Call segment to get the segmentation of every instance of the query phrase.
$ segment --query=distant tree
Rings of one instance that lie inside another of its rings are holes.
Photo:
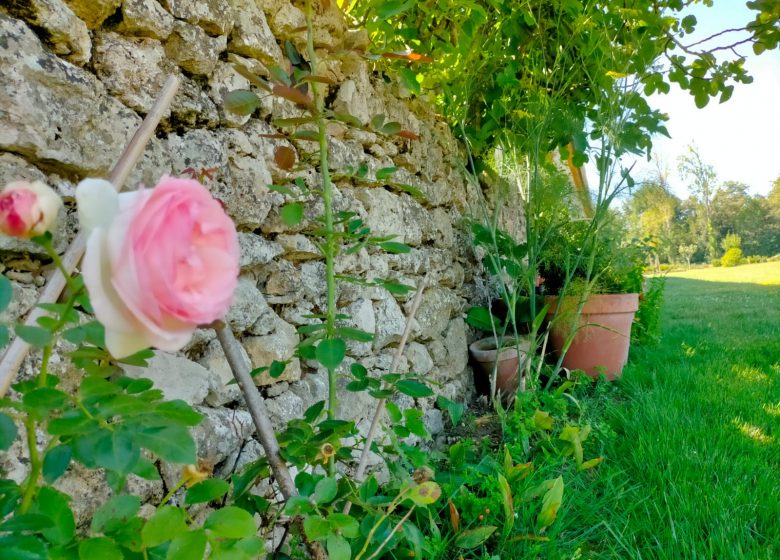
[[[681,257],[685,260],[688,268],[690,268],[691,264],[691,259],[696,252],[698,248],[695,244],[690,244],[688,245],[682,245],[678,247],[678,252]]]
[[[644,183],[633,193],[631,198],[624,207],[624,215],[629,235],[634,239],[642,241],[652,248],[656,262],[660,259],[670,262],[673,260],[676,244],[674,236],[676,222],[681,201],[668,190],[664,177],[658,176]]]
[[[742,240],[741,247],[747,255],[770,254],[773,249],[774,231],[777,220],[772,217],[765,198],[759,195],[753,195],[749,193],[749,187],[742,183],[727,180],[715,194],[712,201],[712,224],[717,238],[722,239],[729,233],[738,234]]]
[[[732,249],[741,249],[742,245],[742,240],[739,235],[730,233],[723,238],[721,242],[721,246],[724,252],[727,252]]]
[[[686,153],[678,159],[678,171],[681,177],[688,180],[688,189],[700,204],[700,218],[701,224],[700,228],[701,242],[706,249],[706,257],[711,260],[715,255],[716,249],[716,238],[712,226],[712,201],[716,188],[717,176],[712,165],[705,163],[695,145],[688,145]]]

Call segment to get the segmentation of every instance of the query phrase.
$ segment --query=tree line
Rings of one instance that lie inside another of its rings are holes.
[[[780,176],[775,180],[767,196],[749,193],[750,185],[737,181],[719,182],[713,166],[704,161],[695,146],[689,146],[677,163],[678,173],[688,184],[689,197],[683,199],[671,192],[668,182],[668,171],[659,168],[652,176],[641,182],[624,205],[621,213],[627,239],[641,242],[648,248],[654,265],[666,264],[717,263],[729,249],[739,248],[745,257],[756,256],[770,257],[780,253]]]

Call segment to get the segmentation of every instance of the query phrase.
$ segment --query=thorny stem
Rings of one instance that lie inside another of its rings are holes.
[[[334,265],[336,249],[333,216],[333,188],[330,176],[328,157],[327,129],[325,120],[323,116],[324,100],[319,94],[319,88],[317,83],[313,81],[310,85],[313,95],[318,134],[322,188],[322,196],[324,205],[325,241],[323,246],[326,268],[327,302],[326,317],[326,339],[333,339],[335,334],[336,292],[335,265]],[[313,21],[311,0],[307,0],[306,5],[307,33],[307,46],[309,63],[314,73],[317,68],[317,61],[313,38]],[[337,377],[335,369],[328,367],[328,383],[329,391],[327,415],[329,419],[335,419],[338,411],[337,384]],[[332,477],[335,473],[335,462],[332,457],[329,464],[329,473]]]
[[[24,489],[20,512],[25,514],[28,510],[36,493],[38,478],[40,474],[42,465],[39,453],[37,448],[36,433],[36,423],[32,416],[28,413],[24,420],[24,423],[27,434],[27,440],[31,469],[29,474],[24,484]]]

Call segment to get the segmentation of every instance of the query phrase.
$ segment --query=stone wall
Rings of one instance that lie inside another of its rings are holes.
[[[284,0],[12,0],[0,4],[0,184],[16,178],[41,179],[56,187],[71,207],[75,183],[87,176],[106,176],[171,72],[182,79],[181,89],[131,178],[129,188],[155,184],[162,174],[178,174],[187,168],[217,170],[208,188],[223,202],[240,230],[242,277],[228,319],[255,367],[290,358],[300,337],[295,328],[312,320],[305,316],[324,311],[324,263],[305,232],[322,208],[315,196],[307,201],[304,224],[286,228],[278,214],[286,196],[269,190],[270,184],[288,184],[297,176],[314,186],[320,178],[308,162],[312,143],[273,138],[272,118],[301,116],[291,102],[267,95],[255,116],[241,118],[223,111],[222,98],[229,90],[252,87],[233,67],[238,63],[265,77],[269,67],[289,65],[281,47],[287,38],[304,52],[304,6]],[[415,141],[334,125],[329,128],[331,164],[336,174],[366,164],[369,178],[380,168],[398,167],[392,181],[413,185],[425,195],[421,200],[382,184],[336,180],[335,207],[358,213],[377,234],[393,234],[413,248],[410,254],[391,255],[370,249],[338,258],[338,272],[368,279],[386,277],[414,285],[428,272],[433,281],[417,315],[417,323],[402,366],[426,376],[447,397],[463,401],[473,386],[467,362],[467,331],[462,312],[474,296],[476,265],[462,218],[475,208],[479,193],[465,182],[461,171],[464,156],[454,137],[425,101],[410,95],[392,76],[386,76],[360,53],[369,46],[365,31],[347,29],[334,1],[329,9],[317,8],[315,40],[322,62],[317,72],[337,84],[326,86],[326,98],[332,109],[350,113],[365,123],[380,112],[419,136]],[[179,356],[158,354],[147,372],[128,367],[127,374],[151,376],[170,398],[183,398],[206,414],[207,420],[196,429],[200,456],[223,475],[260,454],[249,415],[241,406],[237,388],[212,333],[203,330]],[[351,355],[377,374],[388,370],[412,296],[398,298],[381,288],[341,284],[337,303],[355,327],[377,333],[373,343],[351,343]],[[327,395],[326,372],[294,359],[281,379],[258,378],[277,428]],[[47,271],[33,245],[0,238],[1,270],[14,281],[16,298],[5,320],[21,316],[32,306]],[[344,393],[342,416],[355,419],[364,430],[375,401],[361,394]],[[288,172],[274,164],[274,148],[287,145],[295,150],[297,166]],[[0,465],[19,478],[25,463],[20,444]],[[62,221],[56,242],[63,250],[76,227],[72,210]],[[422,403],[430,429],[441,432],[443,419],[430,398]],[[66,487],[81,475],[72,471],[59,483]],[[163,490],[144,482],[149,497]],[[56,364],[65,380],[76,376]],[[177,474],[162,472],[169,484]]]

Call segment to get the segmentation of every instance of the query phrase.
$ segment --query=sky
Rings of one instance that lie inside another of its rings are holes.
[[[749,185],[752,193],[765,195],[770,191],[772,181],[780,175],[780,50],[754,55],[749,44],[738,47],[737,51],[746,57],[745,67],[755,80],[750,84],[736,84],[734,94],[730,100],[720,105],[716,97],[703,109],[697,109],[692,96],[673,85],[669,94],[651,96],[649,102],[651,106],[667,114],[670,118],[666,125],[671,137],[657,136],[653,141],[656,160],[669,170],[668,178],[673,192],[680,197],[688,197],[687,182],[681,179],[677,172],[677,159],[692,141],[697,146],[704,162],[713,165],[719,181],[738,181]],[[745,7],[745,0],[716,0],[711,8],[699,6],[691,11],[698,19],[697,31],[685,39],[688,44],[728,28],[739,27],[754,19],[755,12]],[[656,161],[647,162],[644,158],[637,161],[632,174],[636,180],[654,172]],[[590,184],[594,184],[595,170],[589,169]]]

